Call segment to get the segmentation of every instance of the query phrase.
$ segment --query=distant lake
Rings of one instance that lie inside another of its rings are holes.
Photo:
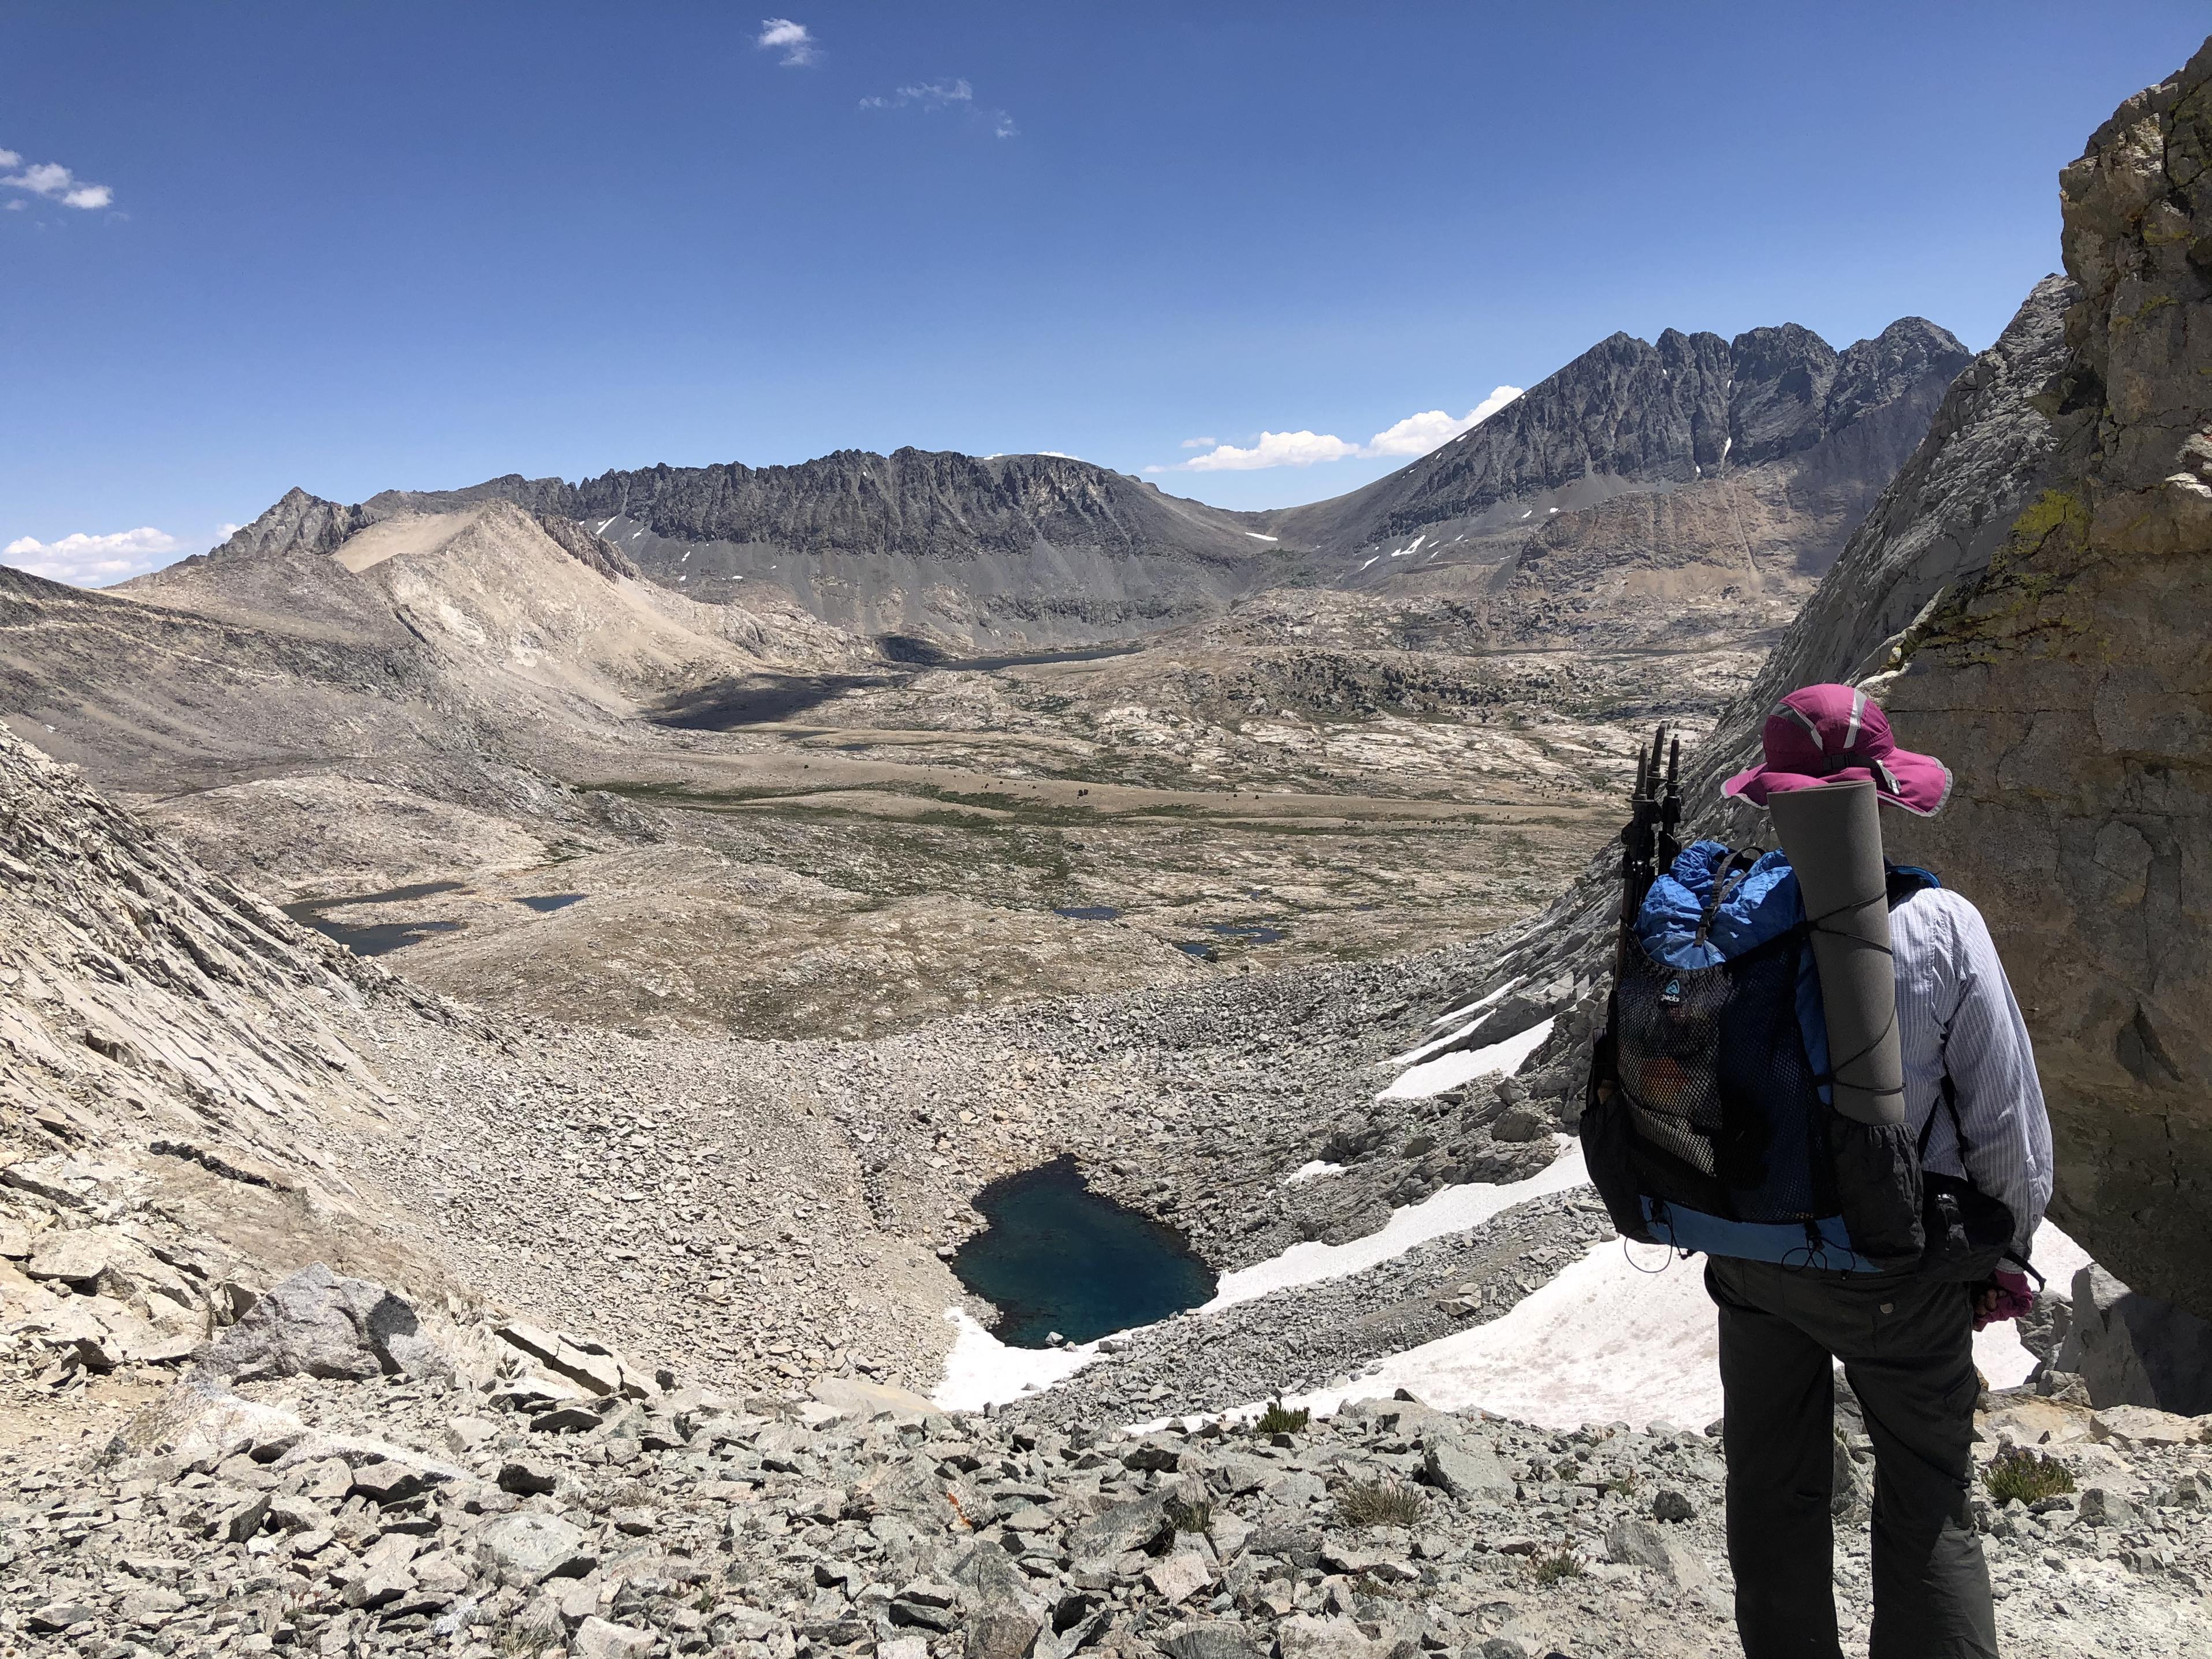
[[[463,883],[450,880],[405,885],[368,894],[301,902],[281,907],[284,914],[363,957],[385,955],[435,934],[460,931],[464,923],[451,920],[351,924],[330,920],[322,913],[333,908],[403,902],[461,890]]]
[[[1000,1310],[993,1333],[1010,1346],[1041,1348],[1054,1330],[1078,1343],[1155,1321],[1206,1302],[1216,1291],[1216,1275],[1171,1229],[1091,1190],[1073,1159],[1063,1158],[986,1188],[975,1204],[992,1225],[959,1248],[949,1265],[964,1286]]]

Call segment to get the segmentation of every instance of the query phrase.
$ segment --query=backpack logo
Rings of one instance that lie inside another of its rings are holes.
[[[1680,1005],[1682,1000],[1683,993],[1680,980],[1671,977],[1660,994],[1659,1000],[1663,1006],[1673,1007]]]

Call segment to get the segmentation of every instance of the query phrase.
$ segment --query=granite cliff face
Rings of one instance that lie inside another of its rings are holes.
[[[1902,841],[1984,903],[2028,1010],[2059,1139],[2058,1219],[2130,1286],[2212,1317],[2204,1249],[2212,1224],[2212,665],[2204,620],[2212,611],[2212,44],[2172,79],[2128,100],[2061,177],[2065,266],[2080,289],[2064,315],[2066,362],[2040,401],[2057,416],[2062,450],[2043,490],[2016,518],[1985,573],[1937,607],[1885,696],[1901,732],[1951,761],[1960,781],[1952,808]]]
[[[267,1194],[324,1184],[322,1203],[338,1204],[348,1184],[318,1155],[325,1131],[343,1124],[380,1133],[398,1120],[345,1025],[367,999],[431,1001],[295,924],[258,899],[198,866],[174,845],[94,793],[69,769],[0,730],[0,1142],[129,1158],[162,1180],[192,1164]],[[15,1186],[27,1182],[21,1165],[9,1172]]]

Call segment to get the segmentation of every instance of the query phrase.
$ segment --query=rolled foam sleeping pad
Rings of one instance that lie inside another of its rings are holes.
[[[1796,874],[1808,918],[1814,921],[1812,945],[1825,1015],[1834,1107],[1844,1116],[1866,1124],[1901,1124],[1905,1115],[1885,869],[1876,791],[1871,781],[1853,781],[1771,793],[1766,805],[1783,848]]]

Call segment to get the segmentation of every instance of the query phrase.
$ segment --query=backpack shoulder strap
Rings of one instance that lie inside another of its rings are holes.
[[[1942,884],[1935,873],[1921,866],[1886,862],[1887,902],[1893,908],[1922,890],[1941,888]]]

